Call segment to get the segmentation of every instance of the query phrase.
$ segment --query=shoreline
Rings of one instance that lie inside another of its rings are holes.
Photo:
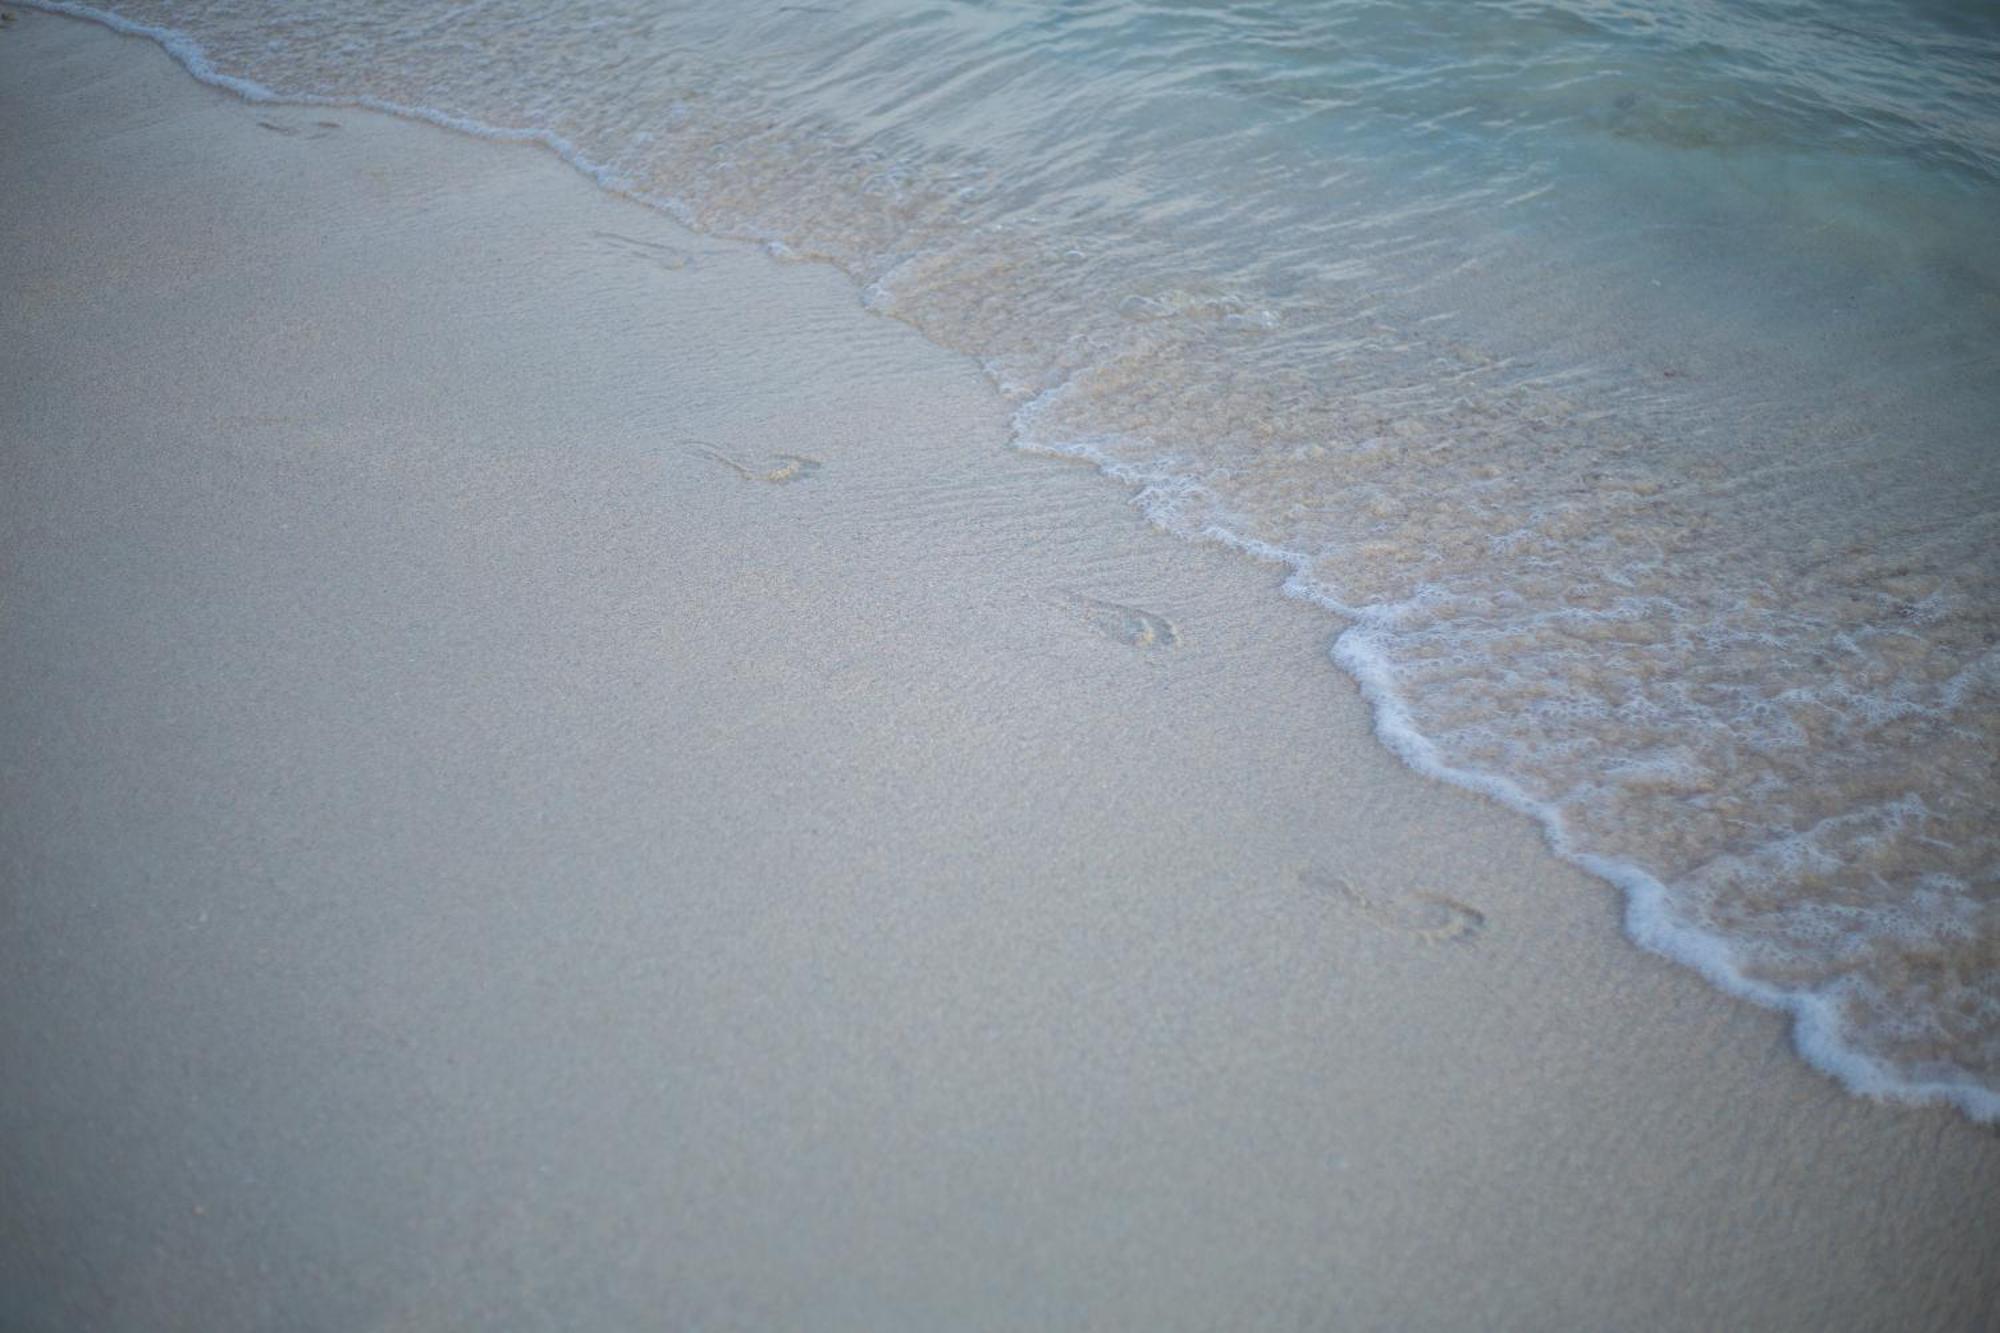
[[[1673,909],[1673,891],[1654,869],[1629,857],[1592,849],[1566,829],[1560,803],[1532,795],[1515,774],[1461,766],[1441,756],[1437,742],[1412,721],[1412,701],[1397,687],[1393,662],[1366,610],[1348,606],[1316,580],[1310,556],[1207,525],[1192,533],[1168,514],[1181,500],[1155,505],[1146,499],[1163,485],[1172,490],[1187,484],[1183,477],[1137,473],[1091,444],[1037,441],[1029,423],[1063,395],[1060,387],[1042,392],[1014,409],[1009,420],[1014,447],[1026,452],[1080,461],[1138,493],[1134,501],[1159,528],[1197,543],[1211,543],[1284,571],[1283,592],[1325,610],[1340,623],[1330,637],[1329,657],[1355,684],[1370,706],[1374,734],[1388,751],[1419,775],[1495,802],[1532,822],[1553,854],[1621,895],[1625,935],[1634,946],[1689,969],[1722,993],[1786,1016],[1796,1057],[1855,1095],[1915,1107],[1948,1105],[1978,1124],[2000,1124],[2000,1095],[1959,1070],[1962,1077],[1915,1079],[1853,1042],[1840,1009],[1855,996],[1786,988],[1752,975],[1740,958],[1749,941],[1689,925]],[[689,225],[688,210],[672,199],[654,195],[552,131],[501,128],[432,108],[376,98],[287,94],[217,69],[198,40],[179,29],[154,26],[73,0],[27,0],[30,6],[156,43],[195,80],[258,104],[364,109],[494,142],[538,146],[600,188]],[[784,242],[709,233],[689,228],[723,243],[759,243],[778,257],[792,257]],[[982,366],[983,377],[998,386],[999,372]],[[858,285],[859,280],[830,261],[825,264]]]
[[[1270,595],[1271,570],[1158,533],[1095,475],[1006,450],[1005,409],[971,367],[859,307],[839,275],[692,233],[542,157],[361,111],[321,118],[196,87],[158,48],[32,12],[0,37],[10,111],[7,308],[4,628],[9,807],[0,837],[19,873],[4,1046],[28,1093],[6,1114],[8,1281],[22,1326],[138,1326],[165,1295],[206,1327],[252,1326],[273,1311],[408,1325],[485,1310],[522,1323],[667,1311],[718,1322],[1109,1322],[1187,1326],[1287,1315],[1354,1325],[1974,1323],[1996,1300],[1979,1235],[2000,1152],[1958,1113],[1857,1102],[1791,1057],[1784,1023],[1631,946],[1606,888],[1553,858],[1518,815],[1404,769],[1326,656],[1323,613]]]

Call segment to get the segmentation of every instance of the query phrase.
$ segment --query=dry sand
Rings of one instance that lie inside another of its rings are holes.
[[[1993,1328],[2000,1139],[1954,1115],[1856,1101],[1794,1058],[1781,1017],[1729,1000],[1623,939],[1614,893],[1549,856],[1525,820],[1406,772],[1372,740],[1363,703],[1325,657],[1331,621],[1276,594],[1276,571],[1149,531],[1116,486],[1078,467],[1009,452],[1002,407],[975,369],[863,310],[836,274],[701,237],[594,187],[547,154],[343,109],[250,106],[194,83],[153,45],[31,13],[0,38],[0,1307],[7,1330],[581,1328]]]

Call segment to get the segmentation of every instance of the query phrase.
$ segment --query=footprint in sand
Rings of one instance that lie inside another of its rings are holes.
[[[591,234],[609,251],[644,262],[667,271],[677,271],[697,266],[695,254],[664,243],[654,242],[610,231],[596,230]]]
[[[1073,593],[1068,595],[1069,601],[1081,610],[1087,623],[1105,637],[1134,647],[1152,649],[1171,648],[1178,644],[1180,635],[1174,624],[1164,617],[1144,609]]]
[[[774,461],[777,465],[768,469],[748,466],[712,447],[696,446],[695,452],[734,471],[742,478],[772,484],[789,484],[809,477],[821,469],[823,463],[812,458],[796,455],[776,455]]]
[[[1342,877],[1313,870],[1302,870],[1298,876],[1304,884],[1323,891],[1376,926],[1432,944],[1473,942],[1486,928],[1486,915],[1472,906],[1443,895],[1420,891],[1367,894]]]
[[[317,120],[306,126],[294,125],[260,119],[256,124],[265,130],[288,137],[303,136],[309,139],[321,139],[341,128],[340,123],[328,120]]]

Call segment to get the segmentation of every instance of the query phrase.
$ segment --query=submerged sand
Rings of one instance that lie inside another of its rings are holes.
[[[1854,1100],[1791,1053],[1782,1017],[1730,1000],[1624,940],[1614,891],[1551,858],[1526,820],[1410,774],[1373,742],[1364,705],[1328,659],[1325,615],[1277,596],[1278,572],[1151,531],[1117,488],[1082,468],[1008,451],[1004,410],[975,369],[864,310],[836,274],[701,237],[594,187],[549,155],[345,109],[254,106],[195,84],[150,44],[32,13],[0,33],[0,593],[0,1323],[11,1329],[582,1327],[1978,1328],[2000,1316],[1993,1247],[2000,1139],[1954,1114]]]

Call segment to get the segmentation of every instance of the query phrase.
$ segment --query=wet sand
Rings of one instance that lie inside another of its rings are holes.
[[[1791,1053],[1783,1018],[1728,999],[1623,939],[1615,892],[1551,858],[1525,820],[1399,767],[1326,652],[1331,622],[1278,594],[1279,571],[1151,531],[1116,486],[1080,467],[1009,451],[1004,411],[975,368],[862,308],[837,274],[701,237],[593,186],[547,154],[345,109],[254,106],[196,84],[151,44],[34,12],[0,32],[0,528],[0,1323],[11,1329],[595,1327],[1975,1328],[2000,1316],[1992,1238],[2000,1139],[1957,1115],[1854,1100]]]

